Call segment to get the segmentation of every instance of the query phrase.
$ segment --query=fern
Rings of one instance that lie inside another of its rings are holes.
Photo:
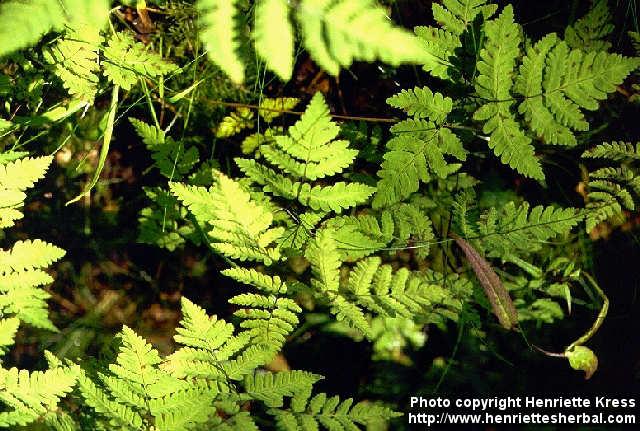
[[[306,0],[297,5],[295,15],[301,30],[303,44],[319,65],[333,75],[337,75],[341,67],[347,67],[357,60],[371,61],[379,59],[390,64],[436,62],[435,57],[422,47],[416,38],[404,30],[394,26],[387,20],[384,10],[370,0],[311,1]],[[240,13],[237,1],[199,0],[197,4],[200,14],[201,38],[204,42],[211,60],[224,71],[235,83],[244,81],[244,64],[240,53],[242,40],[244,36],[238,23]],[[288,4],[283,0],[258,0],[255,9],[255,27],[252,33],[257,54],[266,61],[266,66],[285,81],[290,78],[293,70],[294,39],[292,23],[289,18]]]
[[[427,323],[439,321],[438,315],[453,316],[462,308],[462,298],[469,294],[468,287],[460,291],[451,291],[403,268],[394,273],[390,265],[382,265],[379,257],[364,258],[350,271],[347,286],[340,286],[340,272],[341,262],[336,243],[330,230],[322,229],[307,248],[305,256],[311,263],[312,273],[311,284],[316,293],[330,304],[332,312],[339,321],[343,321],[366,336],[371,336],[371,328],[368,313],[384,316],[396,316],[409,317]]]
[[[568,45],[573,49],[601,51],[608,51],[611,47],[611,43],[605,39],[610,36],[614,29],[609,9],[607,4],[607,0],[592,0],[592,7],[587,14],[565,29],[564,38]]]
[[[456,49],[461,48],[463,34],[468,31],[478,16],[488,20],[497,10],[497,5],[487,4],[487,0],[443,0],[442,4],[433,2],[432,9],[434,20],[440,24],[441,28],[418,26],[414,30],[426,45],[426,49],[436,57],[438,61],[424,64],[424,69],[434,75],[443,79],[453,80],[460,76],[460,71],[453,65],[456,61]]]
[[[452,99],[433,92],[425,87],[403,92],[387,100],[390,105],[404,109],[415,118],[399,122],[390,129],[395,135],[387,144],[387,150],[380,170],[376,194],[373,200],[373,208],[379,208],[395,204],[406,198],[418,190],[420,182],[427,183],[436,177],[445,178],[459,169],[461,165],[456,163],[450,164],[445,160],[445,155],[450,155],[459,160],[466,160],[466,153],[459,138],[450,130],[442,125],[447,116],[452,111]],[[427,116],[428,120],[422,119]]]
[[[26,197],[25,190],[32,187],[38,179],[42,178],[46,170],[52,161],[52,157],[40,157],[36,158],[23,158],[0,165],[0,228],[7,228],[13,226],[16,220],[22,219],[23,215],[19,209]]]
[[[6,405],[0,413],[0,427],[13,427],[26,425],[36,421],[57,410],[60,399],[67,395],[74,387],[79,371],[79,367],[75,366],[56,367],[46,371],[36,371],[29,373],[28,371],[15,368],[8,369],[0,368],[0,401]]]
[[[586,52],[576,49],[570,49],[567,43],[558,40],[555,34],[550,34],[531,47],[524,58],[514,89],[516,93],[520,94],[526,98],[519,106],[519,112],[523,114],[531,129],[547,143],[575,146],[577,142],[572,130],[588,130],[589,126],[581,109],[594,110],[598,108],[598,101],[606,98],[625,78],[631,71],[640,65],[640,60],[602,52]]]
[[[110,38],[107,45],[104,50],[105,63],[104,64],[104,74],[108,77],[110,81],[126,90],[130,90],[138,81],[142,77],[147,77],[154,78],[177,71],[177,66],[163,60],[159,55],[148,50],[142,44],[138,43],[132,38],[116,34]]]
[[[366,201],[374,189],[366,184],[338,182],[330,186],[313,185],[308,182],[340,173],[353,163],[358,151],[349,148],[349,141],[335,140],[339,132],[338,126],[330,120],[328,107],[318,92],[313,98],[299,121],[289,128],[286,136],[273,136],[273,143],[262,144],[260,151],[270,163],[280,168],[286,176],[254,160],[236,158],[237,165],[252,181],[263,187],[265,192],[290,199],[295,199],[303,205],[316,210],[338,212]]]
[[[280,259],[280,251],[272,244],[283,234],[283,229],[271,227],[273,216],[268,210],[252,201],[248,193],[241,189],[238,184],[221,173],[216,173],[216,183],[208,189],[197,186],[188,186],[178,183],[171,183],[170,188],[172,193],[187,206],[197,221],[203,228],[209,226],[213,229],[208,232],[212,239],[211,246],[220,253],[229,257],[244,260],[257,260],[269,264]]]
[[[634,144],[622,142],[614,142],[610,143],[604,143],[584,152],[582,158],[596,158],[618,162],[618,167],[605,167],[589,172],[588,190],[586,195],[587,201],[586,228],[587,232],[592,232],[599,223],[621,216],[624,210],[634,211],[636,207],[637,196],[640,196],[640,177],[637,166],[632,163],[640,159],[640,144]]]
[[[361,402],[354,405],[352,399],[341,400],[337,396],[329,397],[324,393],[319,393],[310,399],[311,394],[292,400],[292,411],[273,408],[267,412],[275,418],[277,429],[285,431],[298,431],[312,429],[340,430],[345,429],[355,430],[366,429],[370,426],[378,426],[388,420],[401,415],[388,408],[366,402]],[[361,429],[358,425],[365,427]]]
[[[519,126],[511,109],[513,103],[510,92],[516,60],[519,55],[519,46],[521,42],[520,29],[514,21],[512,5],[505,7],[499,17],[486,23],[485,30],[487,40],[484,47],[480,52],[480,60],[477,65],[479,74],[475,82],[475,88],[478,96],[489,102],[480,107],[474,114],[474,120],[486,121],[483,127],[484,132],[490,134],[489,146],[502,162],[510,166],[520,173],[528,177],[540,180],[544,178],[541,166],[534,153],[530,138],[525,135]]]

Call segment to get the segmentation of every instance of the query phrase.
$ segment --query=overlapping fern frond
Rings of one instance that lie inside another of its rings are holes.
[[[315,185],[310,182],[340,173],[352,164],[357,154],[356,150],[349,148],[349,142],[345,140],[335,140],[339,132],[339,127],[331,120],[328,107],[320,93],[316,93],[299,121],[289,128],[287,135],[273,137],[273,141],[259,147],[266,160],[278,168],[281,173],[253,159],[236,159],[237,165],[252,181],[262,187],[265,192],[288,199],[296,200],[301,204],[315,210],[340,212],[344,209],[365,202],[375,189],[362,183],[337,182],[329,186]]]
[[[91,29],[100,30],[106,23],[109,10],[109,2],[102,0],[10,0],[0,5],[0,21],[4,24],[0,30],[0,57],[17,50],[25,48],[38,42],[40,38],[51,31],[62,31],[65,27],[74,29],[79,27],[79,23],[84,23]]]
[[[588,13],[574,22],[565,29],[564,38],[568,45],[573,49],[601,51],[608,51],[611,47],[611,43],[605,39],[613,33],[614,27],[609,9],[607,0],[592,0],[592,6]]]
[[[632,211],[636,209],[636,204],[640,196],[640,175],[637,164],[640,159],[640,144],[634,144],[622,142],[613,142],[602,144],[584,152],[582,157],[606,160],[617,162],[615,166],[605,167],[589,172],[587,196],[586,229],[589,233],[601,222],[622,216],[624,210]]]
[[[349,398],[341,401],[338,396],[329,397],[324,393],[320,393],[312,397],[309,395],[293,399],[291,403],[291,410],[287,410],[272,408],[267,412],[274,417],[276,428],[280,431],[301,431],[311,429],[317,430],[324,429],[331,431],[344,429],[361,430],[377,426],[395,417],[401,415],[386,407],[366,402],[361,402],[353,405],[353,399]]]
[[[46,371],[36,371],[30,372],[16,368],[6,369],[0,367],[0,402],[4,405],[0,417],[0,427],[14,427],[23,426],[44,419],[47,423],[52,418],[47,416],[55,416],[61,398],[65,397],[74,387],[80,370],[77,365],[56,367]]]
[[[271,227],[273,220],[273,215],[269,210],[253,201],[248,193],[240,187],[238,183],[218,172],[216,176],[214,185],[208,188],[197,186],[190,186],[179,183],[170,183],[170,190],[191,212],[201,227],[207,231],[211,238],[211,246],[220,253],[231,258],[243,260],[255,260],[270,264],[281,259],[279,248],[274,244],[283,234],[284,228]]]
[[[461,309],[464,298],[470,293],[470,285],[457,285],[456,289],[446,289],[440,281],[431,280],[423,274],[413,273],[406,268],[402,268],[394,272],[391,266],[382,264],[380,257],[370,257],[360,260],[350,272],[348,282],[343,287],[340,282],[340,269],[342,264],[338,250],[338,246],[329,229],[322,229],[307,248],[305,256],[311,263],[312,273],[311,285],[317,295],[329,304],[331,311],[339,321],[343,321],[366,336],[370,335],[370,315],[410,317],[423,323],[439,322],[443,316],[454,318]]]
[[[296,6],[294,15],[301,31],[302,43],[319,65],[333,75],[337,75],[341,67],[349,67],[353,61],[369,61],[380,60],[393,65],[404,63],[434,63],[438,61],[429,51],[424,49],[416,38],[408,32],[392,24],[387,18],[384,10],[372,0],[303,0]],[[198,0],[200,14],[201,38],[207,48],[210,59],[238,83],[243,81],[245,68],[241,53],[242,41],[247,39],[243,26],[239,24],[241,12],[237,1]],[[290,5],[284,0],[258,0],[256,4],[254,26],[252,33],[257,54],[265,60],[267,67],[285,81],[292,76],[294,55],[294,29],[290,17]]]
[[[640,60],[635,58],[626,58],[617,54],[610,54],[603,51],[583,51],[579,49],[571,49],[567,43],[559,40],[555,34],[550,34],[528,49],[514,87],[515,92],[525,97],[517,109],[523,114],[530,128],[546,143],[573,146],[577,144],[574,132],[588,130],[589,125],[582,110],[596,110],[599,106],[599,101],[604,100],[626,77],[629,73],[640,65]]]
[[[427,50],[435,55],[438,61],[424,64],[424,69],[433,75],[445,79],[453,80],[461,75],[452,64],[456,59],[456,49],[462,47],[461,37],[473,24],[477,17],[481,16],[485,20],[489,19],[497,9],[497,4],[487,4],[487,0],[444,0],[440,3],[432,2],[432,9],[434,20],[440,24],[440,28],[428,26],[421,26],[415,27],[414,31],[424,42]]]
[[[418,190],[420,182],[426,183],[436,178],[445,178],[459,169],[461,165],[457,163],[449,163],[444,156],[450,156],[461,161],[466,159],[466,153],[458,136],[442,124],[452,109],[453,103],[451,99],[424,87],[402,92],[386,101],[391,105],[405,110],[414,117],[395,124],[391,129],[394,136],[387,144],[387,148],[381,168],[378,174],[380,178],[373,201],[373,208],[380,208],[392,205],[406,198]]]

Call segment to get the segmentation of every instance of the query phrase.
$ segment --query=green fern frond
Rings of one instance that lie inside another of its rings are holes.
[[[487,0],[443,0],[442,4],[436,3],[432,3],[432,9],[434,20],[438,22],[446,31],[456,35],[461,35],[480,13],[486,19],[490,18],[497,10],[497,5],[493,4],[487,4]]]
[[[590,128],[582,110],[596,110],[599,106],[598,102],[606,98],[625,78],[629,73],[640,65],[640,59],[623,57],[619,55],[593,51],[586,52],[578,49],[570,49],[567,43],[558,40],[554,33],[545,37],[528,49],[521,66],[513,91],[525,97],[518,108],[533,131],[546,143],[574,146],[578,143],[572,131],[584,131]]]
[[[174,141],[170,136],[166,136],[164,132],[156,127],[134,118],[128,118],[131,123],[151,154],[156,166],[164,176],[172,180],[179,180],[192,170],[199,160],[199,152],[195,146],[189,146],[187,149],[183,143]]]
[[[130,90],[138,81],[142,77],[154,78],[171,73],[177,70],[177,66],[164,60],[160,55],[149,50],[144,44],[138,43],[131,37],[119,34],[115,34],[109,40],[107,45],[104,50],[104,58],[103,71],[110,81],[119,86],[125,90]]]
[[[484,103],[474,114],[473,119],[485,122],[482,131],[490,135],[488,142],[489,146],[500,160],[525,176],[542,181],[544,176],[541,166],[534,153],[534,148],[529,137],[524,134],[511,109],[514,102],[510,93],[513,81],[515,63],[520,53],[519,48],[522,38],[519,26],[514,22],[513,9],[509,4],[496,19],[487,22],[485,26],[486,41],[484,47],[480,52],[480,60],[477,65],[478,73],[475,83],[475,88],[479,97],[484,99]]]
[[[461,161],[466,160],[466,153],[459,138],[450,130],[439,125],[436,121],[442,122],[452,108],[452,101],[436,92],[431,100],[433,104],[429,109],[423,109],[420,116],[429,116],[429,120],[420,118],[404,120],[394,125],[391,129],[395,136],[387,144],[387,148],[381,168],[378,174],[380,178],[377,185],[377,189],[373,202],[373,208],[379,208],[389,206],[399,202],[418,190],[420,183],[429,183],[435,177],[444,178],[458,170],[461,165],[456,163],[448,163],[444,155],[449,155]],[[407,106],[408,98],[414,99],[406,93],[400,93],[396,98],[392,98],[388,101],[393,104]],[[428,95],[426,87],[418,90],[420,94]]]
[[[606,159],[614,161],[637,160],[640,160],[640,142],[635,144],[619,141],[614,141],[609,143],[603,143],[585,151],[582,155],[582,158],[597,158]]]
[[[514,202],[510,202],[499,209],[493,208],[481,215],[478,225],[478,232],[481,237],[480,241],[489,257],[499,257],[506,260],[523,252],[531,253],[540,249],[543,242],[560,235],[565,235],[582,220],[583,214],[572,208],[560,208],[537,206],[530,209],[529,204],[525,202],[517,207]]]
[[[451,111],[453,106],[452,98],[446,97],[439,93],[434,93],[427,87],[415,87],[414,89],[404,90],[397,94],[387,99],[387,104],[393,107],[405,110],[408,115],[418,119],[423,118],[429,118],[435,123],[442,123]]]
[[[221,138],[226,138],[240,133],[242,130],[253,127],[254,123],[253,119],[254,115],[253,111],[248,108],[240,107],[229,115],[225,116],[217,128],[216,133],[216,137]]]
[[[267,407],[274,408],[282,407],[284,403],[284,397],[293,397],[302,393],[308,397],[314,384],[323,378],[323,376],[304,371],[291,370],[276,373],[264,372],[259,372],[244,377],[244,389],[251,398],[263,402]]]
[[[287,0],[259,0],[256,5],[255,10],[255,28],[253,34],[255,41],[255,47],[256,51],[265,61],[267,68],[275,72],[283,81],[287,81],[291,77],[293,70],[294,40],[293,27],[289,19],[289,6]]]
[[[235,159],[237,165],[252,181],[262,186],[264,191],[289,199],[296,199],[303,205],[315,210],[340,212],[344,209],[365,202],[375,190],[371,187],[360,183],[338,182],[330,186],[313,185],[305,181],[311,181],[340,173],[353,163],[358,152],[349,148],[349,142],[344,140],[334,140],[341,129],[331,120],[329,109],[320,93],[316,93],[300,119],[288,129],[287,136],[273,136],[273,142],[262,145],[259,150],[271,164],[279,167],[284,174],[279,173],[253,159]]]
[[[608,51],[611,47],[611,43],[605,39],[613,32],[614,28],[611,15],[607,4],[607,0],[593,0],[591,8],[588,13],[574,22],[565,29],[564,38],[568,45],[573,49],[579,49],[587,51],[591,50],[596,51]]]
[[[241,319],[240,327],[247,331],[255,345],[268,347],[269,349],[278,350],[297,326],[299,322],[297,314],[303,310],[292,300],[288,298],[278,298],[272,295],[268,296],[248,293],[238,295],[230,299],[229,303],[245,307],[236,311],[234,315]]]
[[[230,268],[222,271],[223,274],[230,277],[239,282],[253,286],[267,293],[278,294],[282,295],[286,293],[288,288],[286,282],[277,276],[271,276],[259,272],[254,269],[250,269],[238,267],[234,268]]]
[[[199,25],[201,29],[200,38],[204,43],[209,59],[219,67],[236,83],[241,83],[244,79],[244,66],[238,52],[240,45],[236,27],[236,20],[239,14],[238,7],[238,0],[198,0],[197,5],[199,16]]]
[[[268,123],[270,123],[274,120],[282,115],[286,111],[293,109],[300,101],[298,98],[284,97],[280,98],[263,98],[260,103],[260,108],[258,111],[259,115]]]
[[[59,367],[44,371],[36,371],[29,373],[28,371],[15,368],[8,369],[0,368],[0,401],[6,405],[0,413],[0,427],[14,427],[28,424],[34,422],[47,414],[56,410],[61,399],[73,389],[79,372],[79,367],[75,366]]]
[[[309,400],[310,394],[292,404],[292,411],[273,408],[267,412],[275,418],[277,430],[286,431],[296,431],[325,429],[331,431],[348,429],[354,431],[368,429],[369,426],[379,426],[387,420],[403,415],[386,407],[365,402],[361,402],[354,405],[351,398],[341,401],[338,396],[329,397],[324,393],[319,393]]]
[[[11,250],[0,250],[0,274],[5,275],[14,272],[23,272],[45,267],[58,260],[65,254],[64,250],[40,240],[27,240],[23,241],[17,241],[13,246]]]
[[[392,25],[382,8],[378,7],[372,0],[303,0],[297,7],[297,18],[302,30],[303,44],[318,64],[332,75],[338,75],[340,67],[347,67],[354,61],[369,61],[380,60],[393,65],[404,63],[433,63],[438,61],[432,54],[422,47],[418,39],[406,31]]]
[[[589,179],[587,183],[586,229],[589,233],[600,223],[623,215],[624,210],[635,211],[637,199],[640,194],[640,176],[637,169],[637,162],[640,158],[640,144],[635,144],[615,141],[610,143],[602,143],[582,153],[582,158],[594,158],[618,162],[616,167],[605,167],[589,172]]]
[[[26,197],[25,190],[32,187],[36,181],[43,177],[53,158],[49,156],[34,158],[21,158],[4,164],[0,164],[0,229],[10,227],[14,225],[16,220],[20,219],[24,216],[19,209],[22,205]]]
[[[413,30],[426,46],[427,51],[431,52],[439,61],[424,64],[424,69],[434,76],[444,79],[453,80],[461,74],[452,64],[456,59],[456,50],[463,45],[461,39],[479,15],[485,20],[490,18],[497,9],[497,5],[487,4],[487,0],[443,0],[442,4],[433,2],[432,9],[434,20],[438,22],[442,28],[437,28],[429,26],[418,26]]]
[[[327,221],[324,226],[332,229],[334,238],[342,261],[351,262],[374,253],[392,243],[394,248],[400,249],[411,242],[419,247],[416,251],[419,257],[424,258],[429,254],[429,242],[434,239],[434,235],[431,220],[421,209],[414,205],[401,203],[383,210],[378,216],[361,214],[357,216],[349,216],[335,217]]]
[[[97,92],[99,79],[97,74],[100,69],[99,62],[99,53],[103,40],[98,28],[92,28],[85,25],[78,28],[74,28],[67,31],[64,37],[45,53],[45,59],[55,66],[55,73],[60,79],[71,96],[84,102],[88,105],[92,105]]]
[[[272,244],[283,234],[283,228],[272,228],[273,215],[267,209],[251,200],[250,195],[245,191],[233,180],[218,172],[215,184],[208,189],[197,186],[188,186],[178,183],[170,183],[170,188],[173,194],[187,206],[201,226],[209,226],[213,228],[208,232],[212,239],[211,246],[223,255],[242,260],[257,260],[269,264],[281,258],[279,249]]]

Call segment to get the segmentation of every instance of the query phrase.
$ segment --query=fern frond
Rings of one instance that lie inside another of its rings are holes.
[[[605,39],[613,32],[614,28],[611,15],[607,4],[607,0],[593,0],[591,8],[588,13],[574,22],[565,29],[564,38],[568,45],[573,49],[581,49],[587,51],[608,51],[611,47],[611,43]]]
[[[452,64],[456,56],[456,50],[463,45],[461,39],[464,33],[468,31],[473,23],[480,14],[485,20],[490,18],[498,8],[496,4],[486,4],[488,0],[443,0],[442,4],[433,2],[432,9],[434,20],[438,22],[442,28],[437,28],[429,26],[418,26],[413,30],[426,46],[427,51],[431,52],[438,60],[424,65],[424,69],[434,76],[444,79],[453,80],[461,74]]]
[[[487,4],[487,0],[443,0],[442,4],[436,3],[432,3],[432,9],[434,20],[438,22],[446,31],[456,35],[461,35],[480,13],[486,19],[490,18],[497,10],[497,5],[493,4]]]
[[[261,100],[260,107],[258,111],[259,115],[268,123],[270,123],[277,118],[283,115],[283,111],[287,111],[292,109],[301,101],[297,98],[283,97],[281,98],[265,98]]]
[[[490,257],[498,257],[508,260],[513,256],[525,252],[530,253],[539,250],[543,242],[560,235],[565,235],[583,218],[583,214],[572,208],[560,208],[537,206],[530,209],[529,204],[525,202],[517,207],[514,202],[510,202],[499,209],[492,208],[481,216],[478,226],[478,232],[481,237],[480,241]]]
[[[251,285],[267,293],[283,295],[287,292],[287,283],[278,276],[271,276],[259,272],[254,269],[250,269],[237,267],[235,268],[230,268],[222,271],[223,274],[232,278],[235,280],[245,284]]]
[[[435,123],[442,123],[451,111],[453,106],[453,102],[451,98],[443,96],[441,93],[434,93],[427,87],[415,87],[414,89],[404,90],[397,94],[387,99],[387,105],[405,110],[408,115],[418,119],[423,118],[429,118]]]
[[[554,33],[545,37],[528,49],[521,66],[514,88],[515,92],[526,98],[519,106],[519,112],[523,114],[531,129],[546,143],[573,146],[577,144],[573,131],[588,131],[589,125],[582,110],[594,110],[598,108],[598,101],[605,99],[625,78],[629,73],[640,65],[640,59],[623,57],[619,55],[593,51],[587,52],[577,49],[570,49],[567,43],[558,40]]]
[[[144,77],[154,78],[174,72],[177,68],[177,66],[164,60],[160,55],[151,51],[141,43],[136,43],[135,39],[119,34],[115,34],[109,40],[107,45],[104,50],[104,58],[103,70],[105,75],[112,82],[125,90],[130,90],[138,81],[141,76]]]
[[[432,115],[429,120],[421,119],[408,119],[395,124],[391,129],[395,136],[387,144],[387,148],[381,168],[378,172],[379,179],[376,193],[373,200],[373,208],[379,208],[389,206],[399,202],[418,190],[420,183],[429,183],[434,177],[445,178],[459,169],[461,165],[456,163],[448,163],[444,156],[449,155],[459,160],[466,160],[466,153],[459,138],[450,130],[437,124],[436,119],[442,122],[451,109],[451,100],[437,93],[433,97],[434,105],[427,111],[421,111],[426,115]],[[398,99],[392,99],[392,103],[398,103],[401,98],[406,103],[407,93]],[[426,95],[424,87],[421,92]]]
[[[606,142],[596,146],[591,149],[587,150],[582,154],[582,158],[597,158],[606,159],[614,161],[635,160],[640,160],[640,142],[635,144],[619,141],[613,141],[609,143]]]
[[[288,298],[278,298],[273,295],[269,296],[247,293],[230,298],[229,303],[246,307],[236,311],[234,315],[242,320],[239,326],[247,331],[256,345],[263,345],[274,350],[279,349],[284,343],[287,337],[297,326],[299,322],[297,314],[303,310],[292,300]]]
[[[93,28],[85,26],[68,30],[63,38],[56,43],[52,48],[45,52],[45,57],[49,63],[55,65],[55,73],[60,79],[71,96],[84,102],[88,105],[92,105],[98,89],[98,78],[97,73],[100,69],[99,62],[99,53],[103,40],[98,28]]]
[[[198,0],[197,5],[199,16],[199,24],[201,28],[200,39],[204,42],[209,58],[229,76],[234,83],[241,83],[244,79],[244,66],[238,54],[240,45],[235,22],[239,14],[237,0]]]
[[[40,240],[27,240],[23,241],[17,241],[13,246],[11,250],[0,250],[0,274],[5,275],[14,272],[19,272],[28,271],[45,267],[58,260],[65,255],[65,251],[55,246]]]
[[[171,183],[170,188],[173,194],[186,205],[201,225],[205,226],[209,225],[213,228],[209,233],[213,240],[212,247],[222,254],[234,258],[242,260],[258,260],[268,264],[280,259],[280,252],[273,244],[283,233],[283,228],[272,228],[273,215],[265,208],[252,201],[248,193],[235,182],[218,171],[215,184],[208,189],[196,186],[188,186],[178,183]]]
[[[70,392],[74,387],[80,368],[76,366],[54,368],[46,371],[36,371],[29,373],[28,371],[15,368],[8,369],[0,368],[0,401],[7,405],[0,414],[0,427],[16,426],[29,424],[57,409],[60,399]]]
[[[404,63],[432,63],[438,61],[433,55],[422,47],[418,39],[406,31],[392,25],[386,16],[384,10],[374,4],[373,0],[304,0],[297,6],[297,18],[302,30],[303,44],[318,64],[332,75],[337,75],[341,67],[347,67],[354,61],[369,61],[380,60],[393,65]]]
[[[525,176],[542,181],[544,176],[541,166],[534,153],[534,148],[529,137],[524,134],[511,110],[513,102],[510,92],[512,86],[515,62],[520,53],[519,48],[521,41],[520,27],[514,22],[513,9],[509,4],[496,19],[487,22],[485,26],[486,41],[484,47],[480,52],[480,60],[477,65],[479,74],[476,79],[475,88],[477,93],[485,102],[474,114],[473,119],[485,122],[483,128],[484,133],[490,134],[489,141],[489,146],[500,160]]]
[[[235,135],[248,128],[252,128],[254,124],[253,117],[254,119],[254,114],[252,110],[241,106],[229,115],[225,116],[217,128],[216,133],[216,137],[221,138],[226,138]]]
[[[293,28],[289,19],[289,6],[286,0],[259,0],[256,5],[255,12],[255,28],[253,33],[256,51],[265,61],[267,68],[273,71],[285,82],[289,80],[293,71],[294,37],[293,32]]]
[[[244,389],[252,398],[261,401],[268,407],[275,408],[282,407],[284,402],[284,397],[291,397],[301,393],[309,395],[314,384],[323,378],[323,376],[304,371],[291,370],[276,373],[264,372],[258,372],[244,377]]]
[[[264,191],[289,199],[296,199],[303,205],[315,210],[340,212],[344,209],[365,202],[375,189],[362,183],[352,183],[338,182],[330,186],[313,185],[305,181],[312,181],[339,173],[352,164],[358,152],[349,148],[349,141],[335,140],[340,130],[338,126],[330,120],[329,109],[320,93],[316,93],[301,117],[293,126],[289,127],[287,136],[274,136],[273,142],[261,146],[260,151],[270,163],[279,167],[284,174],[279,173],[253,159],[235,159],[237,165],[252,181],[262,186]]]
[[[183,143],[174,141],[170,136],[166,136],[164,132],[156,127],[134,118],[128,118],[131,123],[151,154],[156,166],[164,176],[172,180],[180,180],[185,175],[190,172],[199,160],[199,152],[195,146],[189,146],[187,149]]]
[[[0,229],[10,227],[14,225],[16,220],[21,219],[23,215],[19,208],[26,197],[25,190],[32,187],[36,181],[43,177],[52,160],[53,159],[49,156],[34,158],[22,158],[4,164],[0,164]]]
[[[287,431],[318,430],[322,428],[331,431],[348,429],[353,431],[366,429],[370,426],[376,426],[402,414],[385,407],[365,402],[361,402],[354,405],[351,398],[340,401],[339,396],[329,397],[324,393],[319,393],[309,400],[311,393],[292,404],[292,411],[273,408],[267,412],[275,418],[277,429]]]

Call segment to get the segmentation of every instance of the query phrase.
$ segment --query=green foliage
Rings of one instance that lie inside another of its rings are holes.
[[[565,29],[564,37],[566,42],[571,48],[576,49],[602,51],[608,51],[611,47],[611,43],[605,39],[610,36],[614,29],[609,9],[607,4],[607,0],[593,0],[592,7],[589,12]]]
[[[287,135],[273,137],[273,141],[264,144],[259,148],[266,160],[278,167],[282,174],[256,160],[237,158],[236,162],[244,174],[260,186],[265,192],[291,200],[295,199],[301,204],[316,211],[333,211],[338,213],[345,209],[366,201],[375,189],[362,183],[337,182],[330,186],[313,185],[310,181],[339,174],[352,164],[358,152],[349,148],[349,142],[344,140],[334,140],[339,132],[339,128],[331,119],[328,108],[321,94],[316,93],[299,121],[289,128]]]
[[[72,390],[75,385],[80,369],[77,365],[72,366],[56,367],[46,371],[36,371],[30,372],[13,368],[8,369],[0,368],[0,401],[6,405],[0,413],[0,427],[14,427],[29,424],[44,419],[48,421],[52,419],[51,416],[56,416],[59,401]]]
[[[216,173],[215,184],[208,189],[198,186],[189,186],[179,183],[171,183],[170,188],[172,193],[187,206],[200,226],[207,232],[211,239],[211,246],[217,251],[229,257],[242,260],[256,260],[261,261],[268,265],[280,259],[280,250],[273,244],[283,233],[284,229],[279,227],[271,227],[273,220],[273,214],[266,208],[252,201],[249,194],[241,188],[238,184],[221,173]]]
[[[108,1],[102,0],[31,0],[23,1],[14,0],[3,3],[0,7],[0,19],[4,24],[0,32],[0,57],[20,49],[25,48],[38,42],[41,37],[51,31],[59,31],[66,27],[77,28],[80,23],[84,23],[90,28],[99,30],[105,25],[109,9]]]
[[[406,110],[413,118],[396,123],[391,129],[395,136],[387,143],[387,150],[380,170],[376,194],[373,201],[374,208],[380,208],[400,202],[418,190],[420,182],[427,183],[436,178],[445,178],[459,169],[461,164],[447,162],[444,155],[450,155],[463,162],[466,158],[466,153],[458,136],[445,126],[443,122],[451,111],[453,103],[451,99],[439,93],[433,93],[425,87],[403,92],[388,99],[389,105]]]
[[[372,61],[378,59],[390,64],[434,62],[435,58],[421,47],[417,39],[404,30],[392,25],[387,18],[384,10],[371,0],[305,1],[296,6],[295,17],[301,30],[303,46],[308,50],[319,65],[333,75],[337,75],[341,67],[348,67],[354,61]],[[235,83],[244,81],[244,67],[241,47],[247,35],[242,32],[243,26],[239,23],[241,13],[238,1],[200,0],[197,3],[200,14],[201,38],[206,46],[210,59],[223,70]],[[257,54],[265,60],[266,66],[284,80],[288,80],[293,72],[294,42],[293,26],[289,16],[289,5],[283,0],[258,0],[256,4],[254,26],[252,33]]]
[[[640,145],[622,142],[612,142],[598,145],[584,152],[582,157],[588,159],[601,159],[613,162],[617,162],[616,166],[603,167],[589,172],[588,188],[586,197],[587,201],[586,230],[591,233],[600,222],[622,216],[624,210],[633,211],[636,207],[636,202],[640,193],[640,178],[637,163],[640,158]]]

